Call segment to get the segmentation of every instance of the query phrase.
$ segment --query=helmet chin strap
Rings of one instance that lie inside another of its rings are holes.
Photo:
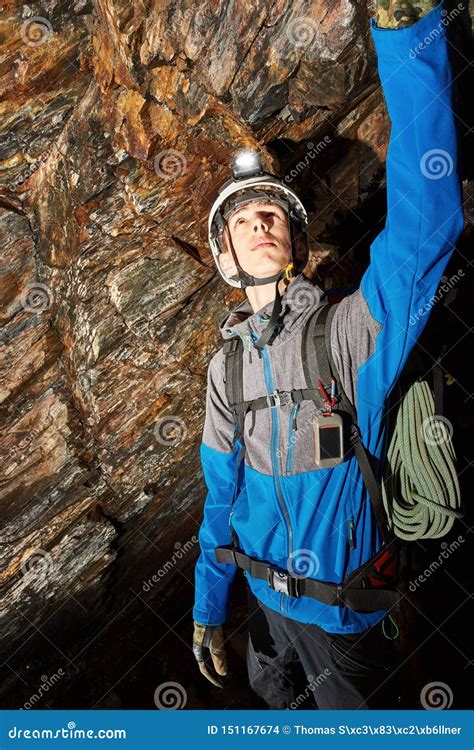
[[[294,277],[294,267],[295,269],[293,250],[293,227],[289,217],[288,218],[291,248],[291,260],[284,269],[269,277],[260,278],[252,276],[242,269],[238,261],[229,231],[228,236],[231,252],[236,266],[238,270],[239,279],[247,286],[257,286],[266,284],[276,282],[276,289],[275,300],[269,322],[263,330],[261,335],[254,344],[254,347],[261,351],[271,340],[280,321],[280,316],[282,308],[281,297],[279,287],[279,281],[283,278],[290,280]]]

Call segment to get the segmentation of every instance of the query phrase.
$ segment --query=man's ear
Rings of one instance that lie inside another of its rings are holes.
[[[227,276],[232,276],[237,274],[237,268],[233,259],[231,252],[227,250],[227,251],[221,253],[219,256],[220,267]]]

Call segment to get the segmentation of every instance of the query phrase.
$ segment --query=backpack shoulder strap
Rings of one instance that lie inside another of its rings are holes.
[[[309,388],[317,386],[317,381],[319,377],[325,385],[328,383],[330,378],[330,367],[325,342],[325,320],[329,311],[330,305],[327,303],[322,303],[307,320],[303,333],[302,342],[302,358],[303,370],[307,387]]]
[[[308,388],[319,377],[325,386],[329,386],[331,375],[336,379],[337,390],[340,400],[337,408],[348,413],[352,422],[350,430],[351,437],[350,441],[364,481],[375,516],[385,542],[392,542],[394,538],[393,533],[389,527],[384,509],[380,488],[375,476],[369,457],[361,439],[360,430],[357,423],[357,414],[356,409],[349,400],[339,377],[332,353],[331,340],[331,325],[339,303],[332,304],[324,303],[314,313],[307,324],[303,337],[304,354],[303,358],[304,370]]]
[[[308,321],[303,332],[302,351],[303,370],[308,388],[316,385],[319,378],[325,387],[329,387],[331,376],[335,377],[337,382],[337,388],[340,399],[340,408],[351,416],[353,422],[356,423],[356,411],[344,391],[342,383],[339,378],[332,354],[330,336],[332,320],[337,309],[339,303],[330,304],[326,302],[318,307]]]
[[[246,448],[243,438],[244,424],[246,409],[241,407],[243,400],[243,345],[240,336],[234,336],[224,342],[222,349],[225,359],[224,365],[225,369],[224,377],[226,396],[229,406],[234,416],[234,425],[233,448],[238,440],[242,443],[235,463],[235,489],[231,504],[231,510],[229,518],[229,525],[231,536],[231,552],[236,563],[235,552],[241,547],[236,533],[230,521],[232,515],[234,502],[237,495],[240,482],[240,468],[246,452]]]
[[[225,387],[228,404],[234,415],[236,430],[234,434],[234,445],[237,440],[242,441],[245,415],[246,411],[242,407],[244,401],[243,394],[243,345],[240,336],[234,336],[224,342],[222,349],[225,359]]]
[[[337,368],[332,354],[331,337],[331,331],[332,321],[339,305],[339,303],[329,303],[324,306],[318,319],[318,324],[315,331],[316,339],[316,354],[321,374],[320,376],[324,384],[329,383],[331,376],[335,377],[337,382],[337,390],[340,397],[340,401],[339,408],[345,411],[351,416],[353,424],[357,425],[357,414],[355,406],[351,403],[345,391],[341,380],[338,374]]]

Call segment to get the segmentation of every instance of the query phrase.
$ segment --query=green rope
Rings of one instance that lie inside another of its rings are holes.
[[[390,526],[397,537],[406,540],[432,539],[444,536],[450,531],[456,518],[462,517],[459,485],[455,465],[455,454],[447,421],[436,416],[433,394],[427,381],[414,381],[402,399],[398,409],[394,431],[389,445],[382,483],[383,502]]]

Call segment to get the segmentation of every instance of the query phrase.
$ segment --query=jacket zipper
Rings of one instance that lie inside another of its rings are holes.
[[[294,450],[295,437],[295,432],[297,428],[296,421],[296,416],[300,406],[299,401],[293,405],[292,410],[290,416],[290,422],[288,444],[287,460],[286,469],[287,474],[291,472],[293,468]]]
[[[271,454],[274,482],[279,503],[285,518],[288,536],[289,553],[288,557],[291,557],[292,551],[292,544],[293,538],[290,520],[283,496],[282,489],[280,483],[280,473],[277,452],[278,442],[279,415],[274,413],[278,407],[274,407],[271,411],[272,425]],[[273,383],[269,354],[266,346],[262,351],[264,362],[264,374],[267,390],[270,395],[275,389]],[[282,614],[285,614],[285,607],[284,598],[285,594],[281,591],[280,607]]]
[[[236,460],[235,475],[235,483],[233,495],[231,502],[231,509],[229,515],[228,521],[229,527],[229,531],[232,539],[234,539],[234,533],[237,538],[235,530],[231,522],[234,511],[234,507],[235,501],[238,495],[239,489],[239,485],[238,481],[240,464],[242,459],[244,447],[243,445],[239,450]],[[234,430],[234,436],[235,434],[235,428]]]
[[[354,532],[354,524],[353,515],[349,520],[349,543],[350,549],[354,549],[355,547]]]

